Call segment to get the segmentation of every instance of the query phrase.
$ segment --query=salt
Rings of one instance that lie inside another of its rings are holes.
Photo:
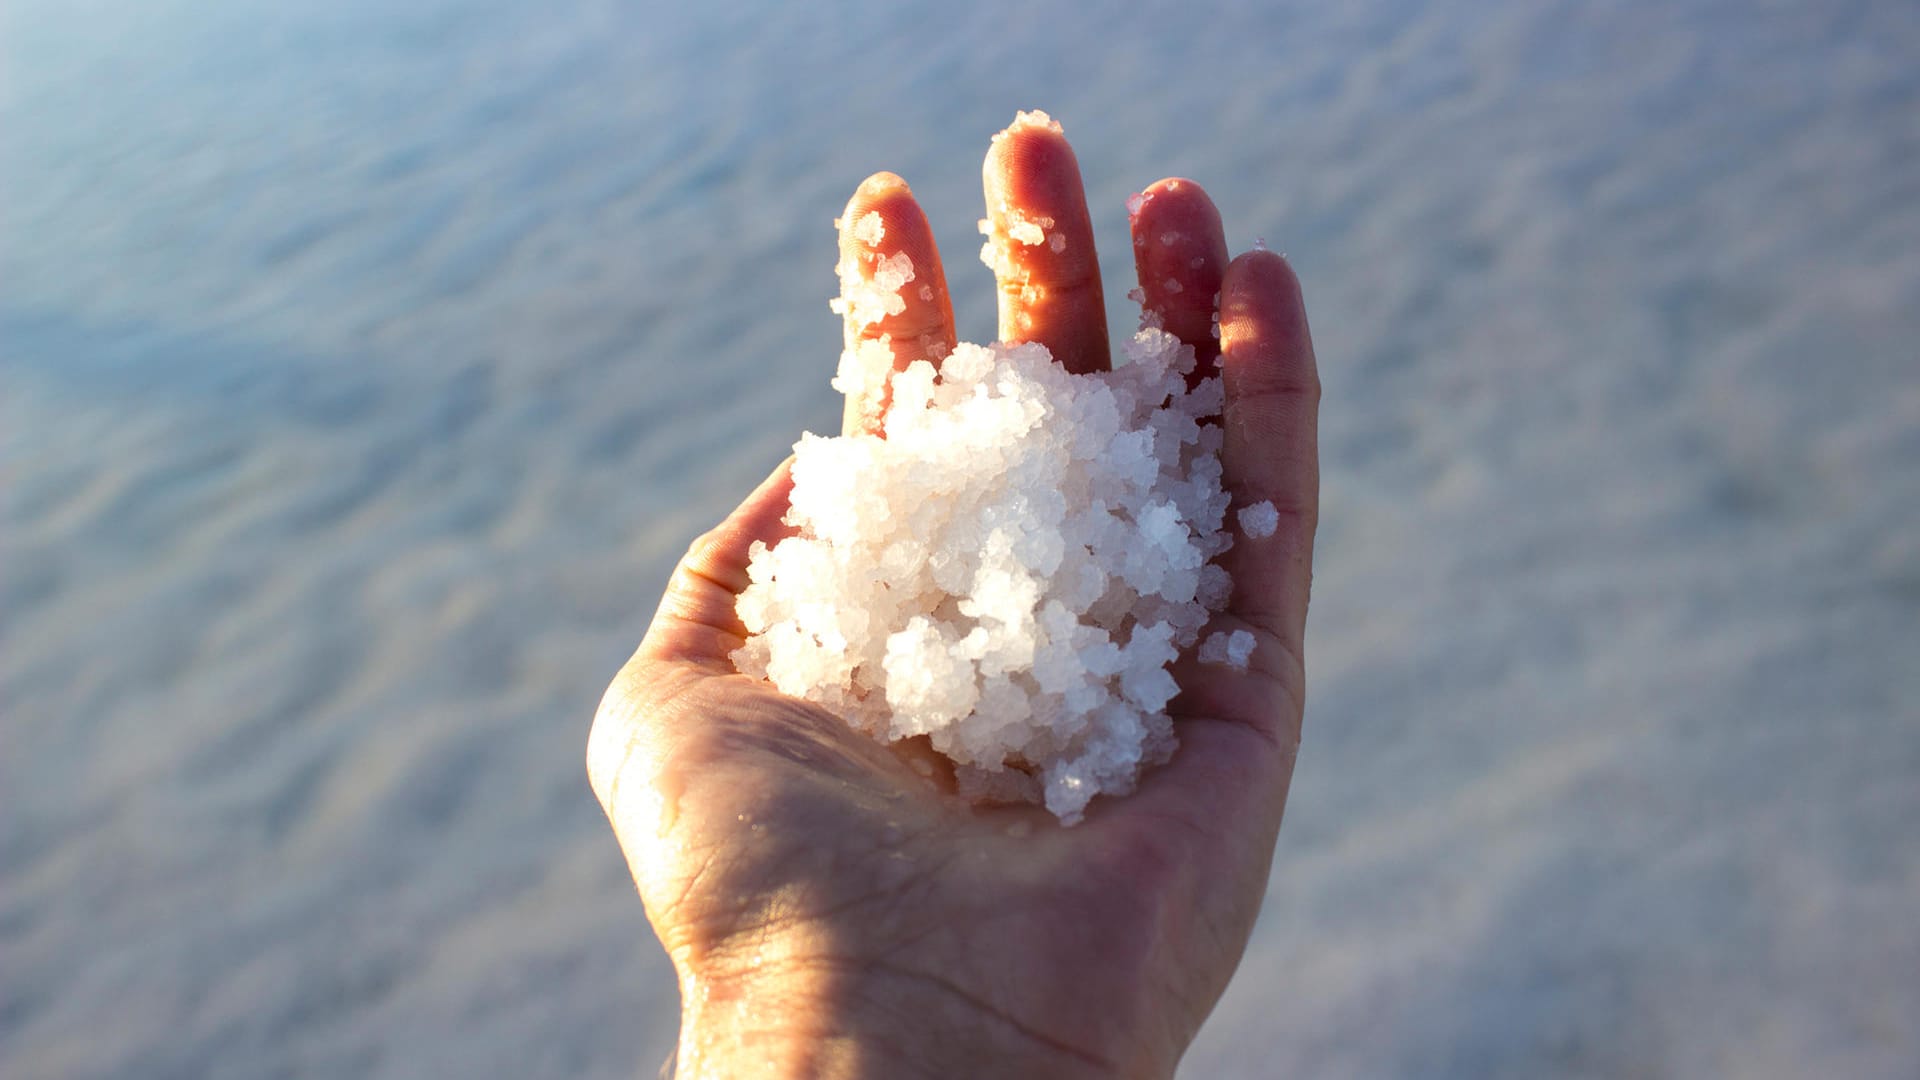
[[[960,793],[980,800],[1041,802],[1065,823],[1079,821],[1093,797],[1132,791],[1142,770],[1171,756],[1177,741],[1166,707],[1180,690],[1169,669],[1179,655],[1199,645],[1203,628],[1231,597],[1232,581],[1214,559],[1232,544],[1219,460],[1222,387],[1217,375],[1187,386],[1196,361],[1191,347],[1151,325],[1123,344],[1124,360],[1110,372],[1070,374],[1038,343],[958,344],[936,367],[921,358],[895,373],[893,343],[864,330],[905,306],[897,292],[916,277],[907,255],[874,252],[864,264],[842,265],[839,310],[848,321],[848,342],[833,386],[872,404],[891,376],[890,405],[862,434],[824,438],[807,433],[796,446],[788,522],[797,533],[773,545],[755,543],[736,610],[749,635],[732,657],[740,671],[838,713],[853,727],[885,742],[922,735],[953,762]],[[1023,242],[1030,219],[1003,213],[1006,241]],[[1228,662],[1245,663],[1251,635],[1242,649],[1233,638],[1219,646]],[[862,218],[854,235],[885,234]]]
[[[1007,224],[1007,236],[1012,240],[1025,246],[1036,246],[1044,242],[1046,235],[1043,226],[1037,221],[1015,216],[1010,218]]]
[[[1250,632],[1242,629],[1229,632],[1219,632],[1209,635],[1200,646],[1197,656],[1201,663],[1223,665],[1239,670],[1246,670],[1258,639]]]
[[[1064,129],[1044,110],[1017,110],[1015,120],[1005,131],[1009,132],[1024,127],[1046,129],[1058,135]],[[1003,132],[995,135],[996,140],[1007,132]]]
[[[1263,501],[1243,508],[1237,513],[1237,518],[1243,532],[1251,539],[1263,539],[1271,536],[1276,532],[1279,514],[1276,508],[1271,501]]]

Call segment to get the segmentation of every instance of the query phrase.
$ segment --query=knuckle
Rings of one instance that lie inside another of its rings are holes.
[[[689,544],[680,561],[681,567],[698,568],[705,566],[711,559],[718,542],[717,529],[710,529],[696,536]]]

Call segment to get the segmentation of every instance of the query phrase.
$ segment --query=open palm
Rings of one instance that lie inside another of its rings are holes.
[[[1228,982],[1258,913],[1298,743],[1305,681],[1301,657],[1317,501],[1316,416],[1319,388],[1298,284],[1283,258],[1258,249],[1229,263],[1218,212],[1193,181],[1163,180],[1132,215],[1135,257],[1147,305],[1225,381],[1223,479],[1237,506],[1267,500],[1280,509],[1280,531],[1260,541],[1244,538],[1223,558],[1236,581],[1233,602],[1209,629],[1250,629],[1258,642],[1248,671],[1181,660],[1172,712],[1181,749],[1126,798],[1095,800],[1083,824],[1065,829],[1038,807],[972,807],[954,794],[951,767],[920,740],[882,747],[823,710],[737,673],[728,658],[745,634],[734,613],[752,542],[779,538],[791,483],[785,464],[681,560],[647,636],[607,693],[590,737],[588,772],[630,863],[651,921],[682,977],[684,1075],[1168,1075]],[[989,218],[1052,218],[1063,245],[1007,245],[1000,271],[1000,337],[1041,342],[1075,372],[1108,366],[1105,313],[1091,227],[1075,157],[1057,128],[1018,124],[993,143],[984,166]],[[945,279],[927,222],[903,181],[883,172],[862,183],[843,216],[843,254],[871,254],[853,224],[879,212],[885,252],[907,251],[928,289],[907,291],[907,309],[857,333],[890,335],[900,364],[949,349],[956,335]],[[872,424],[872,402],[848,402],[848,428]]]

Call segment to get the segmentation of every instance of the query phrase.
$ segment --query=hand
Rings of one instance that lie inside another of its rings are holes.
[[[1228,983],[1259,911],[1297,749],[1305,681],[1301,655],[1317,504],[1316,414],[1319,388],[1298,282],[1281,256],[1258,249],[1229,262],[1218,213],[1197,183],[1167,179],[1150,187],[1131,227],[1146,305],[1225,377],[1224,482],[1237,507],[1269,499],[1282,513],[1279,532],[1261,541],[1241,537],[1224,558],[1236,584],[1232,605],[1208,629],[1250,629],[1258,639],[1249,671],[1182,660],[1173,670],[1183,691],[1170,707],[1181,747],[1127,798],[1095,800],[1083,824],[1065,829],[1039,807],[971,807],[952,794],[951,769],[920,740],[882,747],[833,716],[735,672],[728,658],[745,634],[734,613],[752,541],[779,538],[791,482],[784,464],[681,560],[647,635],[607,692],[589,740],[588,773],[625,852],[652,924],[679,972],[683,1011],[678,1063],[682,1075],[1167,1076]],[[1065,247],[1009,245],[1000,283],[1000,337],[1041,342],[1075,372],[1109,365],[1101,284],[1077,161],[1058,128],[1018,124],[991,146],[984,167],[989,214],[1052,218]],[[904,182],[884,172],[861,184],[843,216],[842,254],[868,251],[852,229],[869,212],[883,217],[882,252],[908,251],[918,274],[904,310],[865,332],[891,334],[898,364],[947,351],[956,339],[950,301],[930,228]],[[848,402],[849,424],[860,424],[864,402]]]

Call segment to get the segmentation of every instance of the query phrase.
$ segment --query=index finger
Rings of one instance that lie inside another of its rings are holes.
[[[856,364],[865,361],[885,370],[863,371],[847,387],[842,433],[878,432],[883,425],[889,376],[922,358],[937,365],[956,344],[956,331],[950,296],[938,250],[928,220],[904,179],[889,171],[871,175],[856,190],[839,221],[841,296],[834,304],[845,320],[845,348]]]

